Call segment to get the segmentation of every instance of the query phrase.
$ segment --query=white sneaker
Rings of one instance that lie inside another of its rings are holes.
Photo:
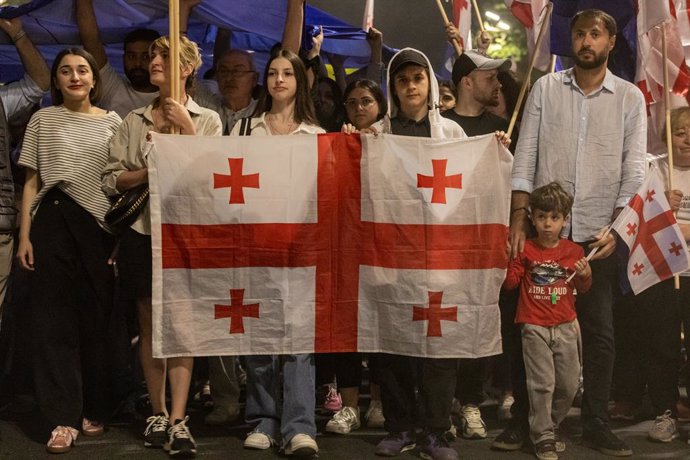
[[[502,398],[501,403],[498,407],[497,412],[497,417],[499,421],[503,421],[512,419],[511,408],[515,401],[513,395],[508,395]]]
[[[462,427],[462,436],[467,439],[482,439],[486,438],[487,434],[486,426],[481,417],[481,413],[478,407],[474,405],[464,405],[461,410],[460,419]]]
[[[380,400],[371,400],[369,407],[366,412],[364,417],[366,421],[369,428],[383,428],[385,422],[385,418],[382,411],[382,404]]]
[[[678,432],[676,428],[676,423],[671,415],[671,411],[667,410],[663,415],[656,417],[653,425],[648,434],[649,440],[660,442],[670,442],[678,436]]]
[[[354,430],[358,429],[360,425],[359,408],[355,409],[351,407],[345,406],[332,417],[328,422],[325,429],[328,432],[343,434],[347,434]]]
[[[263,450],[269,449],[274,443],[272,438],[266,434],[258,431],[250,432],[244,442],[244,448],[250,449]]]
[[[285,455],[308,456],[312,456],[318,452],[318,447],[316,441],[310,436],[306,434],[298,434],[293,437],[285,448]]]

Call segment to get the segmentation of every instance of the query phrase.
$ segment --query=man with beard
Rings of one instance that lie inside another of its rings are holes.
[[[575,66],[565,71],[546,75],[536,82],[526,105],[513,170],[513,188],[510,233],[511,255],[514,259],[522,252],[529,229],[528,200],[532,190],[555,180],[575,198],[572,213],[561,235],[579,243],[586,251],[599,250],[590,261],[593,274],[593,286],[590,292],[578,294],[576,308],[582,332],[583,352],[584,394],[582,404],[583,443],[610,456],[631,456],[632,450],[609,429],[607,411],[614,361],[614,334],[612,322],[612,299],[617,282],[617,263],[613,255],[616,245],[616,236],[604,231],[636,192],[644,179],[647,131],[646,113],[643,95],[637,87],[613,75],[607,68],[608,57],[615,44],[617,30],[615,19],[600,10],[591,9],[578,12],[571,20],[571,37]],[[504,450],[520,448],[526,433],[507,430],[495,440],[493,446]]]
[[[94,12],[92,0],[76,0],[76,14],[80,37],[85,49],[93,55],[99,67],[102,81],[100,105],[106,109],[116,111],[123,119],[131,110],[148,105],[152,100],[158,96],[158,88],[150,83],[148,70],[149,58],[149,45],[161,35],[157,32],[149,29],[138,29],[131,32],[124,38],[124,44],[123,67],[126,78],[118,75],[109,63],[105,48],[99,36],[98,26]]]
[[[508,131],[508,121],[488,111],[489,107],[498,105],[501,85],[498,79],[498,72],[508,70],[512,63],[507,59],[493,59],[476,50],[467,50],[455,60],[452,72],[452,80],[456,88],[456,104],[453,109],[443,112],[443,116],[457,122],[469,136],[477,136],[497,132]],[[459,359],[455,397],[461,406],[459,411],[462,437],[469,439],[486,439],[487,431],[479,407],[484,398],[483,382],[488,366],[488,358],[478,359]],[[515,131],[511,140],[511,152],[516,138]],[[513,316],[508,321],[514,320],[515,306],[510,309]],[[451,35],[456,30],[449,26]]]
[[[468,50],[458,57],[453,66],[452,79],[456,87],[456,104],[453,110],[445,111],[443,115],[459,124],[469,136],[474,136],[486,134],[498,131],[508,131],[508,122],[488,111],[488,107],[496,107],[499,103],[499,96],[501,85],[498,79],[498,72],[508,70],[512,64],[509,59],[493,59],[476,50]],[[515,145],[515,135],[513,133],[511,145]]]

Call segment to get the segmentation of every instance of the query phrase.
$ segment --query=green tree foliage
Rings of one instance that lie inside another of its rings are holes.
[[[528,65],[527,58],[528,52],[527,48],[526,35],[524,27],[512,14],[503,0],[478,0],[477,2],[486,28],[490,29],[493,39],[487,53],[494,57],[509,58],[515,61],[518,67],[522,68]],[[497,21],[486,18],[485,11],[491,11],[500,16],[500,20],[510,26],[508,31],[498,28]],[[476,37],[480,32],[479,24],[477,24],[475,13],[473,16],[472,35]]]

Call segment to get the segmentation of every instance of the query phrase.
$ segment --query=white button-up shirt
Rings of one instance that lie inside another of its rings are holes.
[[[647,117],[643,95],[637,87],[615,76],[608,69],[601,87],[587,95],[577,86],[572,69],[543,76],[535,84],[526,105],[515,155],[512,177],[512,190],[531,193],[533,189],[556,181],[575,198],[569,222],[563,230],[563,237],[572,232],[572,239],[577,242],[591,241],[598,231],[610,223],[615,208],[623,207],[636,192],[644,179],[646,165]]]

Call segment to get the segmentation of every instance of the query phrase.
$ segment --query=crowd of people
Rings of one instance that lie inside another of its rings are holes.
[[[669,279],[635,297],[619,288],[620,261],[616,235],[605,230],[639,188],[650,167],[658,167],[668,177],[668,158],[648,159],[646,102],[639,89],[608,71],[607,62],[618,33],[614,18],[599,10],[581,10],[571,20],[573,67],[537,79],[519,115],[519,128],[506,135],[520,89],[510,60],[492,58],[485,53],[491,38],[481,35],[478,50],[465,50],[454,62],[451,81],[438,82],[429,59],[415,48],[403,48],[384,66],[380,31],[369,30],[372,60],[364,71],[346,78],[341,58],[329,56],[337,78],[327,78],[319,59],[323,33],[316,36],[309,51],[300,51],[304,0],[288,0],[283,40],[273,48],[261,81],[250,51],[229,48],[229,31],[219,30],[209,86],[196,74],[202,63],[198,46],[181,34],[179,81],[170,81],[170,39],[150,30],[134,30],[124,39],[124,77],[109,65],[91,0],[74,0],[82,48],[67,48],[57,55],[50,69],[21,26],[21,19],[0,20],[0,27],[12,40],[26,70],[24,79],[0,87],[0,146],[0,207],[12,210],[16,199],[21,213],[0,212],[0,304],[12,279],[12,301],[25,297],[30,315],[21,319],[12,311],[4,311],[3,330],[14,328],[15,348],[23,348],[31,364],[20,382],[33,388],[40,410],[52,427],[46,446],[49,453],[69,452],[78,436],[101,436],[115,405],[129,397],[141,369],[151,407],[142,438],[146,447],[166,449],[172,457],[192,457],[198,452],[187,418],[188,398],[195,382],[194,364],[204,363],[202,395],[214,401],[204,421],[214,426],[243,418],[252,428],[244,441],[245,449],[277,449],[286,455],[307,456],[317,454],[316,388],[328,385],[324,407],[334,412],[324,430],[347,435],[365,423],[388,432],[371,453],[391,457],[416,448],[423,459],[454,460],[460,455],[448,442],[455,436],[483,440],[488,432],[480,410],[488,373],[499,392],[499,418],[509,420],[507,428],[492,441],[495,450],[514,451],[530,445],[538,459],[555,460],[567,447],[558,429],[581,388],[583,443],[609,456],[631,456],[633,450],[610,430],[609,420],[633,420],[646,389],[655,414],[649,440],[668,443],[678,436],[677,422],[690,420],[690,408],[679,392],[682,329],[690,346],[690,272],[681,274],[679,291]],[[511,257],[499,302],[503,356],[488,359],[440,359],[360,353],[236,356],[154,358],[152,352],[151,219],[146,206],[131,225],[119,233],[105,221],[111,198],[149,183],[144,149],[150,132],[213,136],[276,136],[333,132],[457,139],[493,133],[514,155],[508,251]],[[686,241],[690,240],[690,107],[672,111],[674,188],[666,193]],[[359,412],[363,360],[368,368],[372,400],[364,415]],[[181,0],[180,21],[183,32],[190,13],[200,0]],[[246,375],[246,405],[242,412],[239,389]],[[42,98],[50,89],[53,105],[38,109]],[[448,38],[457,38],[457,30],[449,24]],[[31,343],[19,340],[29,330]],[[459,414],[456,428],[451,413]]]

